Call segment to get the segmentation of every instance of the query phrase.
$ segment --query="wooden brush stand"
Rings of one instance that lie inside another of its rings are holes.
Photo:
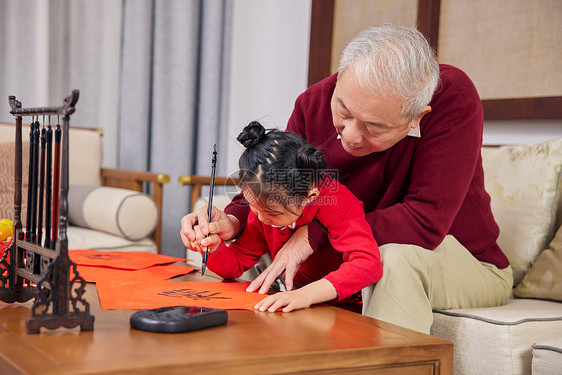
[[[75,90],[64,101],[61,107],[24,108],[14,95],[9,97],[11,113],[16,119],[15,141],[14,200],[14,218],[13,241],[0,260],[0,300],[10,303],[27,301],[35,297],[31,317],[26,320],[27,333],[39,333],[41,328],[54,329],[62,327],[71,328],[78,326],[83,330],[93,330],[94,316],[90,314],[90,306],[83,296],[85,292],[85,280],[79,276],[75,265],[70,259],[68,253],[67,225],[69,172],[69,129],[70,115],[74,113],[79,94],[79,90]],[[52,191],[49,183],[45,184],[45,175],[50,166],[44,167],[49,155],[39,148],[39,125],[32,125],[30,132],[29,189],[28,193],[26,232],[22,230],[21,210],[22,192],[22,117],[31,117],[39,117],[52,116],[63,117],[60,141],[60,165],[56,151],[53,166]],[[52,224],[47,218],[47,227],[52,230],[53,236],[49,238],[51,231],[47,229],[43,240],[43,202],[47,208],[52,202],[52,212],[47,212],[47,217],[53,216]],[[60,186],[58,176],[57,169],[60,170]],[[74,278],[70,278],[72,268]],[[39,164],[39,152],[42,158]]]

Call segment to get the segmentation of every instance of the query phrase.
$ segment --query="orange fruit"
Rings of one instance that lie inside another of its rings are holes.
[[[2,223],[6,224],[9,228],[12,234],[13,234],[13,221],[9,219],[0,219],[0,223]]]
[[[4,241],[7,240],[8,237],[12,236],[12,231],[10,227],[6,224],[4,223],[0,223],[0,241]]]

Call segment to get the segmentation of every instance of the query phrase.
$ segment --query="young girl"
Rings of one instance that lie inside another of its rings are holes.
[[[236,139],[247,148],[239,160],[239,186],[250,205],[251,213],[241,236],[228,246],[223,243],[208,257],[207,267],[218,275],[227,279],[239,277],[245,271],[257,263],[263,254],[269,252],[273,258],[296,229],[316,219],[327,230],[332,247],[320,249],[301,264],[294,281],[303,287],[291,291],[281,292],[268,296],[255,306],[257,310],[276,311],[281,308],[285,312],[336,299],[342,300],[379,280],[383,274],[379,251],[370,228],[365,220],[362,203],[342,185],[325,174],[326,165],[321,152],[295,134],[274,130],[267,131],[259,122],[251,122]]]

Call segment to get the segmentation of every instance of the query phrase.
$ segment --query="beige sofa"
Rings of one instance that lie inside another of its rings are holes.
[[[169,176],[165,174],[129,171],[116,169],[106,169],[101,167],[102,153],[102,132],[98,129],[91,129],[71,127],[69,134],[69,212],[68,243],[69,249],[89,249],[135,251],[144,251],[156,253],[160,251],[163,186],[169,182]],[[0,217],[13,219],[13,187],[15,124],[0,123]],[[27,189],[27,169],[29,152],[28,127],[24,124],[22,133],[23,147],[22,219],[25,220]],[[143,193],[145,185],[150,185],[151,195]]]
[[[504,307],[435,311],[431,334],[454,342],[454,374],[562,374],[562,198],[562,138],[536,144],[482,149],[486,188],[492,199],[492,208],[500,230],[498,242],[508,257],[514,272],[514,285],[513,296]]]
[[[454,374],[476,375],[481,374],[562,374],[562,182],[562,138],[532,145],[501,147],[484,147],[482,151],[486,188],[492,199],[492,208],[500,230],[498,242],[510,260],[514,273],[514,294],[504,306],[492,308],[435,311],[431,334],[452,341],[454,345]],[[192,186],[192,208],[205,203],[206,197],[200,198],[201,186],[209,183],[209,179],[201,176],[181,176],[179,184]],[[215,195],[215,206],[222,208],[230,201],[227,196]],[[188,252],[188,257],[198,266],[200,257],[196,253]],[[220,186],[233,180],[221,180]]]

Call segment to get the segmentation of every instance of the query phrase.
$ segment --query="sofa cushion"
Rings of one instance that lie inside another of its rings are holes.
[[[157,246],[151,238],[144,238],[138,241],[130,241],[123,237],[91,229],[73,226],[69,226],[67,230],[68,244],[68,249],[84,249],[105,250],[120,251],[157,253]]]
[[[525,299],[510,299],[505,306],[475,309],[438,310],[434,312],[434,321],[430,334],[452,341],[454,345],[454,374],[531,374],[532,345],[537,342],[555,337],[562,336],[562,303],[549,301]]]
[[[562,365],[562,336],[560,336],[555,338],[548,340],[538,342],[532,346],[533,350],[532,367],[532,375],[550,375],[560,373]]]
[[[79,186],[71,186],[68,193],[69,207],[69,212],[68,216],[70,224],[105,232],[122,237],[131,241],[136,241],[146,237],[155,230],[158,220],[158,208],[152,198],[145,194],[129,190],[107,187]]]
[[[69,185],[86,185],[99,186],[101,182],[101,177],[100,173],[102,156],[101,151],[101,134],[97,129],[70,127],[69,168]],[[13,219],[13,212],[15,148],[15,124],[0,123],[0,140],[12,140],[8,142],[0,143],[0,218],[6,218]],[[29,143],[28,138],[29,128],[25,123],[22,127],[22,205],[21,213],[22,225],[26,226],[27,199],[29,162]]]
[[[514,272],[514,286],[519,283],[533,264],[538,255],[550,241],[554,233],[559,197],[559,185],[562,163],[562,138],[536,144],[517,146],[508,146],[496,148],[483,148],[482,152],[486,189],[491,197],[491,204],[494,215],[500,229],[498,243],[509,259]]]
[[[14,219],[14,180],[15,150],[15,142],[9,142],[7,143],[0,143],[0,218]],[[22,202],[21,213],[22,225],[26,226],[27,199],[28,183],[28,171],[22,167]],[[29,142],[22,142],[22,152],[23,166],[28,166],[29,154]]]
[[[80,185],[97,186],[101,185],[102,149],[102,134],[100,130],[96,129],[88,128],[70,127],[69,132],[69,186]]]
[[[548,249],[542,251],[530,270],[519,285],[514,289],[514,295],[518,297],[536,298],[562,301],[562,227],[560,227],[550,244]]]
[[[98,129],[88,128],[83,128],[71,126],[69,130],[69,185],[92,185],[99,186],[101,183],[101,176],[100,172],[102,161],[102,131]],[[15,123],[0,123],[0,142],[15,142]],[[24,142],[29,139],[29,123],[22,125],[22,138]],[[22,155],[27,158],[29,150]],[[28,171],[24,168],[24,176]],[[25,161],[24,166],[29,165]],[[53,129],[56,127],[51,123]],[[12,154],[13,152],[13,143],[12,144]]]

